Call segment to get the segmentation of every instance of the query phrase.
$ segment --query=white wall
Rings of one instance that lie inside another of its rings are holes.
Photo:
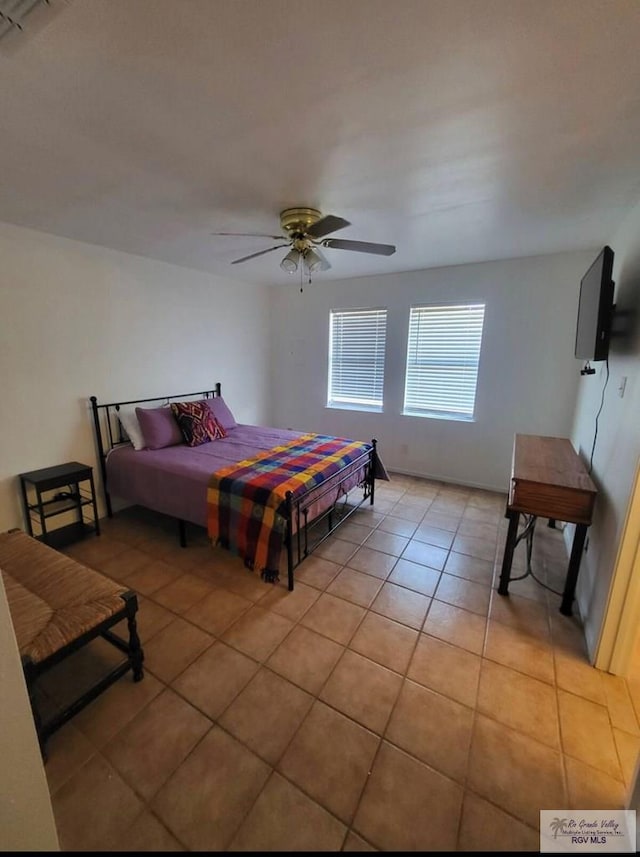
[[[640,454],[640,204],[628,216],[609,242],[614,252],[614,271],[616,312],[614,318],[614,330],[620,334],[612,338],[609,359],[610,376],[598,425],[598,431],[593,460],[592,476],[599,490],[589,534],[588,549],[582,559],[576,595],[591,656],[595,657],[607,605],[618,547]],[[595,430],[595,419],[602,400],[602,392],[606,377],[606,363],[598,363],[596,375],[583,377],[580,381],[572,438],[574,444],[588,461],[591,455]],[[627,377],[624,398],[619,398],[618,387],[622,377]]]
[[[269,359],[268,290],[149,260],[0,223],[0,399],[3,415],[0,442],[0,529],[23,525],[17,473],[74,460],[93,464],[98,472],[88,398],[93,394],[103,401],[142,398],[209,389],[219,380],[227,402],[240,422],[265,422]]]
[[[381,456],[388,469],[504,491],[508,489],[514,433],[570,436],[580,365],[573,355],[580,279],[594,254],[590,251],[501,261],[334,282],[323,280],[321,275],[300,294],[298,285],[278,288],[272,303],[273,365],[270,421],[276,425],[361,439],[378,438]],[[473,423],[402,416],[408,319],[410,304],[433,302],[486,302],[484,331],[478,382],[476,417]],[[329,312],[331,308],[388,306],[387,349],[384,414],[326,409]]]
[[[0,757],[2,761],[0,780],[0,851],[59,851],[57,832],[51,804],[50,795],[21,664],[17,642],[15,637],[3,581],[0,574]]]

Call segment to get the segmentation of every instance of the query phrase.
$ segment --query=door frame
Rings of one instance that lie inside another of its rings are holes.
[[[612,584],[600,637],[595,655],[594,666],[605,671],[622,676],[627,676],[638,637],[640,626],[640,460],[637,465],[634,483],[614,568]]]

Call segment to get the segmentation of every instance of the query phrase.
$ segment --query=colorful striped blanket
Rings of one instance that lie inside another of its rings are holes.
[[[371,444],[316,434],[304,434],[291,442],[274,448],[255,457],[216,471],[210,478],[207,493],[208,533],[213,542],[242,557],[250,568],[259,569],[265,579],[273,581],[278,579],[281,551],[286,528],[286,493],[291,490],[294,499],[307,490],[319,484],[372,448]]]

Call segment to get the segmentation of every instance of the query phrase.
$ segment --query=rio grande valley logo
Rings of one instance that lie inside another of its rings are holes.
[[[635,810],[612,810],[558,811],[540,810],[540,836],[541,852],[603,852],[620,853],[636,851],[636,825]]]

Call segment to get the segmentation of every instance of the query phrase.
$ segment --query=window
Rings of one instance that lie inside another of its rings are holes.
[[[407,415],[438,417],[463,420],[473,420],[485,304],[466,305],[411,306],[408,340],[404,404],[403,413]]]
[[[387,309],[350,309],[345,310],[330,310],[330,323],[328,389],[327,405],[331,407],[382,412],[383,396]]]

